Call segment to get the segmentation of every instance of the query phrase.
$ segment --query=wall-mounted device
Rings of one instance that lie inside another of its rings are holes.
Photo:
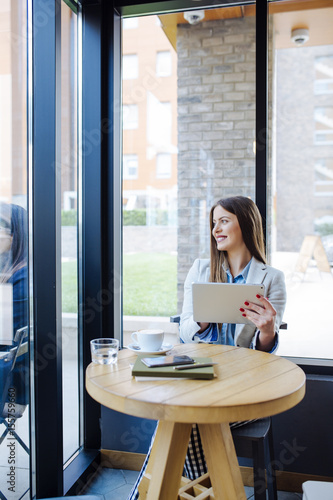
[[[197,11],[188,11],[184,13],[184,17],[187,22],[188,20],[188,23],[194,25],[198,23],[204,19],[205,15],[205,14],[204,10],[199,10]]]
[[[300,29],[292,29],[291,34],[291,40],[298,46],[300,46],[306,43],[309,39],[309,30],[304,28]]]

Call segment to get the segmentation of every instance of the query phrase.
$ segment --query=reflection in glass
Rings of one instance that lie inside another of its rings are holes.
[[[27,235],[27,214],[25,209],[17,205],[0,202],[0,288],[1,302],[0,306],[1,316],[0,379],[0,393],[2,397],[0,403],[0,421],[7,429],[9,438],[14,435],[13,447],[21,446],[25,452],[29,453],[28,447],[16,431],[16,421],[23,416],[29,402],[29,379],[27,331],[28,323],[28,280],[27,257],[28,240]],[[12,373],[7,375],[7,380],[3,371],[6,363],[5,352],[11,350],[14,355],[18,351]],[[22,333],[22,339],[19,343],[19,337]],[[18,451],[13,450],[13,457]],[[1,437],[5,439],[5,433]]]
[[[3,439],[0,445],[0,484],[1,498],[16,500],[28,492],[30,487],[29,480],[29,371],[28,361],[29,357],[28,320],[28,273],[27,260],[28,246],[27,227],[28,223],[27,204],[27,131],[26,74],[27,62],[26,3],[20,0],[16,2],[2,2],[0,13],[1,32],[0,36],[0,227],[0,435]],[[14,361],[17,354],[12,373],[5,368]],[[20,347],[17,342],[19,334],[23,340]],[[14,463],[9,463],[9,451],[14,459]],[[10,350],[11,354],[6,363],[6,357]],[[13,476],[11,466],[16,470]],[[11,441],[11,450],[7,445]]]
[[[27,235],[27,214],[25,209],[17,205],[0,202],[0,283],[4,291],[6,283],[10,287],[12,299],[12,319],[11,323],[12,327],[8,329],[8,334],[12,340],[17,330],[28,325],[28,286],[27,253],[28,244]]]

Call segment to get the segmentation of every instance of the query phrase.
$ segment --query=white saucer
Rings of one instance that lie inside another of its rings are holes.
[[[134,352],[138,354],[163,354],[172,349],[173,345],[169,344],[162,344],[161,348],[157,351],[147,351],[142,349],[136,344],[130,344],[127,346],[125,346],[129,349]]]

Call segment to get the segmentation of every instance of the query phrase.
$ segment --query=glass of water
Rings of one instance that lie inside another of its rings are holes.
[[[111,338],[99,338],[90,341],[92,361],[93,363],[102,364],[113,364],[117,362],[119,346],[119,340]]]

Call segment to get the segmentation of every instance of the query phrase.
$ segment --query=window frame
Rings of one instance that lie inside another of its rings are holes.
[[[256,102],[256,143],[255,180],[256,202],[263,219],[264,233],[267,246],[267,227],[266,223],[268,210],[267,211],[268,195],[267,187],[268,173],[267,169],[268,163],[268,150],[269,146],[268,135],[268,72],[268,10],[269,0],[245,1],[236,0],[227,4],[256,4],[256,95],[261,97]],[[115,4],[115,10],[122,18],[126,17],[146,15],[162,14],[193,9],[193,4],[191,0],[171,0],[166,10],[165,2],[141,2],[133,4],[130,0],[118,0]],[[333,360],[312,358],[294,357],[284,356],[296,363],[316,371],[323,373],[327,368],[328,372],[333,364]],[[196,9],[202,9],[212,7],[216,8],[226,4],[222,2],[213,6],[208,1],[200,0],[196,4]],[[118,211],[114,215],[115,219],[121,217],[121,208],[118,206]],[[117,241],[121,241],[122,236],[119,232]],[[121,40],[117,48],[121,47]]]
[[[84,389],[84,370],[91,361],[89,341],[96,336],[102,336],[102,316],[96,313],[91,321],[84,320],[84,314],[79,315],[80,341],[79,345],[80,361],[79,365],[82,428],[81,437],[82,445],[72,459],[64,467],[63,460],[62,343],[61,322],[61,283],[60,268],[57,264],[60,258],[60,210],[56,209],[60,201],[59,181],[56,167],[59,156],[60,76],[60,10],[61,0],[49,3],[46,8],[44,0],[30,0],[28,7],[28,23],[32,28],[32,41],[28,49],[28,63],[29,99],[28,104],[29,136],[29,248],[30,252],[29,263],[30,296],[31,360],[31,409],[30,441],[32,450],[30,456],[30,480],[32,497],[39,498],[77,494],[90,476],[98,470],[100,463],[100,405],[91,398]],[[102,223],[101,193],[103,182],[101,143],[94,141],[87,134],[81,134],[81,156],[79,191],[79,224],[80,238],[79,255],[83,265],[79,267],[79,280],[82,284],[82,294],[80,298],[80,311],[84,313],[89,309],[90,298],[99,297],[103,285],[102,246],[104,242]],[[79,8],[79,32],[81,36],[81,60],[85,63],[78,69],[82,85],[79,118],[80,130],[100,130],[101,123],[107,130],[112,125],[103,119],[107,112],[102,112],[102,93],[99,84],[106,66],[102,64],[102,37],[107,33],[113,35],[113,25],[103,26],[104,16],[110,14],[106,5],[84,5]],[[94,105],[87,97],[91,92],[94,96]],[[88,142],[89,154],[82,154]],[[97,210],[90,211],[93,205]],[[96,261],[96,267],[90,265]]]

